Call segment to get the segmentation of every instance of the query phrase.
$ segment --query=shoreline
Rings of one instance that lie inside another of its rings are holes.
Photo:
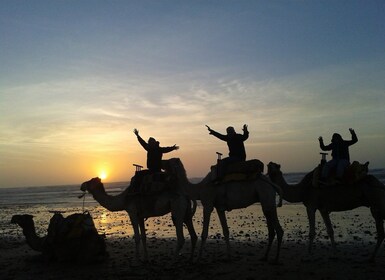
[[[226,257],[226,247],[216,213],[212,212],[209,234],[204,254],[200,263],[189,263],[190,237],[184,229],[186,241],[178,262],[174,262],[173,252],[176,245],[175,231],[169,214],[161,217],[150,218],[146,221],[149,264],[138,263],[135,259],[135,247],[132,230],[126,212],[109,212],[98,206],[88,206],[99,233],[106,235],[107,250],[110,256],[105,262],[99,264],[81,265],[68,263],[44,262],[39,258],[40,254],[28,248],[20,227],[8,224],[12,215],[21,210],[26,211],[30,210],[35,217],[37,234],[41,235],[45,234],[50,216],[46,206],[34,207],[1,207],[0,268],[0,279],[7,279],[170,279],[303,279],[383,279],[385,272],[385,257],[384,244],[380,247],[375,264],[370,264],[366,262],[374,248],[376,240],[375,224],[368,208],[361,207],[348,212],[331,213],[331,218],[333,222],[338,251],[336,258],[332,258],[330,242],[327,236],[325,227],[319,213],[316,217],[316,236],[312,257],[307,256],[308,228],[305,206],[288,204],[278,209],[280,222],[285,231],[281,250],[280,265],[274,265],[259,261],[266,249],[267,241],[267,229],[260,205],[256,204],[244,209],[233,210],[227,213],[233,257],[229,262]],[[193,220],[195,229],[199,237],[202,227],[202,210],[199,206]],[[81,211],[81,207],[75,208],[64,207],[67,211],[64,216]],[[276,241],[275,239],[270,255],[271,260],[275,255]],[[195,255],[196,259],[200,242],[199,238]]]

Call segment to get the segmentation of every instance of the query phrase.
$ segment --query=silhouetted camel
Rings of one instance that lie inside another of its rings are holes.
[[[188,181],[185,169],[179,158],[173,158],[164,162],[165,168],[169,173],[176,175],[178,183],[183,188],[190,198],[201,201],[203,208],[203,220],[202,241],[199,253],[199,258],[201,257],[206,240],[208,236],[208,231],[211,213],[215,207],[216,208],[227,246],[227,254],[230,259],[231,251],[229,239],[229,231],[227,223],[225,211],[235,209],[245,208],[257,202],[260,202],[264,215],[265,215],[268,229],[268,244],[266,252],[261,260],[267,260],[270,249],[276,233],[278,240],[277,250],[274,262],[278,262],[281,244],[283,236],[283,230],[278,219],[276,205],[276,186],[273,186],[269,179],[262,175],[251,181],[237,181],[218,184],[212,184],[210,172],[199,184],[193,184]]]
[[[16,223],[23,229],[23,233],[26,238],[27,244],[34,250],[42,253],[43,257],[48,260],[69,261],[74,261],[78,263],[89,263],[102,260],[107,256],[104,238],[98,234],[93,224],[92,219],[88,214],[74,214],[65,218],[59,213],[55,213],[51,219],[48,229],[48,234],[43,237],[37,235],[32,215],[25,214],[12,216],[11,223]],[[83,223],[84,221],[87,226]]]
[[[280,169],[280,165],[272,162],[268,163],[268,174],[271,180],[282,187],[284,200],[291,202],[302,202],[306,208],[310,227],[308,251],[310,254],[315,236],[315,211],[319,210],[326,226],[334,254],[336,250],[333,227],[329,216],[330,212],[347,211],[362,206],[369,207],[372,215],[375,220],[377,232],[377,243],[370,260],[374,261],[378,250],[385,237],[383,222],[385,215],[385,186],[374,176],[368,175],[354,184],[347,186],[333,186],[318,188],[313,187],[313,171],[309,173],[297,184],[287,184]]]
[[[145,261],[148,261],[148,256],[146,242],[146,235],[144,222],[146,218],[161,216],[171,212],[172,218],[176,229],[177,241],[177,246],[175,252],[177,258],[183,246],[185,241],[183,231],[183,222],[187,226],[191,239],[191,253],[190,257],[191,261],[193,258],[197,237],[193,225],[192,220],[195,210],[191,210],[191,201],[184,195],[175,191],[166,190],[158,194],[149,195],[133,194],[128,193],[129,187],[120,194],[115,196],[108,195],[105,190],[100,178],[94,178],[81,184],[81,190],[90,192],[98,203],[109,211],[127,211],[131,221],[135,236],[136,252],[136,256],[139,261],[139,254],[140,240],[142,240]]]

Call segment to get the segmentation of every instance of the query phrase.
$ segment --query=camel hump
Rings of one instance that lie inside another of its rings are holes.
[[[95,226],[91,215],[87,212],[83,213],[78,213],[72,214],[65,218],[60,214],[56,214],[51,218],[50,223],[48,229],[48,237],[55,242],[60,240],[64,240],[80,238],[87,236],[91,234],[98,235],[97,230]]]
[[[353,163],[349,165],[345,172],[344,178],[347,183],[350,184],[354,183],[361,180],[361,179],[365,178],[368,174],[369,169],[368,168],[369,162],[367,162],[364,164],[362,164],[357,161],[353,161]]]

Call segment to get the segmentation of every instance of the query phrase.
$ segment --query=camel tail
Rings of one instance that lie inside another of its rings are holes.
[[[192,204],[191,214],[192,218],[194,216],[197,208],[197,202],[194,198],[192,201],[193,206]]]
[[[282,205],[283,196],[283,192],[282,188],[278,185],[274,183],[268,178],[265,176],[261,174],[260,178],[264,181],[271,185],[275,190],[277,193],[279,197],[279,201],[277,205],[277,207],[281,207]]]

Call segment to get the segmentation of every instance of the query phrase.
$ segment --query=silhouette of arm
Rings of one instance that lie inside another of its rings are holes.
[[[243,141],[247,140],[249,136],[249,132],[247,128],[247,127],[246,123],[243,127],[243,134],[242,139]]]
[[[327,146],[324,145],[323,138],[321,137],[319,137],[319,142],[321,150],[325,151],[329,151],[332,150],[331,144],[330,144]]]
[[[210,128],[207,124],[206,126],[209,131],[209,134],[214,136],[224,141],[228,141],[227,140],[226,136],[219,133]]]
[[[160,148],[162,152],[163,153],[167,153],[172,151],[180,149],[179,148],[179,146],[173,145],[174,146],[166,147],[160,147]]]
[[[142,138],[139,134],[139,131],[136,129],[134,129],[134,134],[136,135],[139,142],[145,150],[148,150],[148,145]]]
[[[221,140],[226,141],[227,141],[227,136],[225,135],[223,135],[211,129],[209,130],[210,132],[210,134],[216,137]]]
[[[346,141],[348,142],[348,145],[352,145],[358,142],[358,140],[357,136],[355,132],[351,127],[349,130],[351,134],[352,138],[350,141]]]

